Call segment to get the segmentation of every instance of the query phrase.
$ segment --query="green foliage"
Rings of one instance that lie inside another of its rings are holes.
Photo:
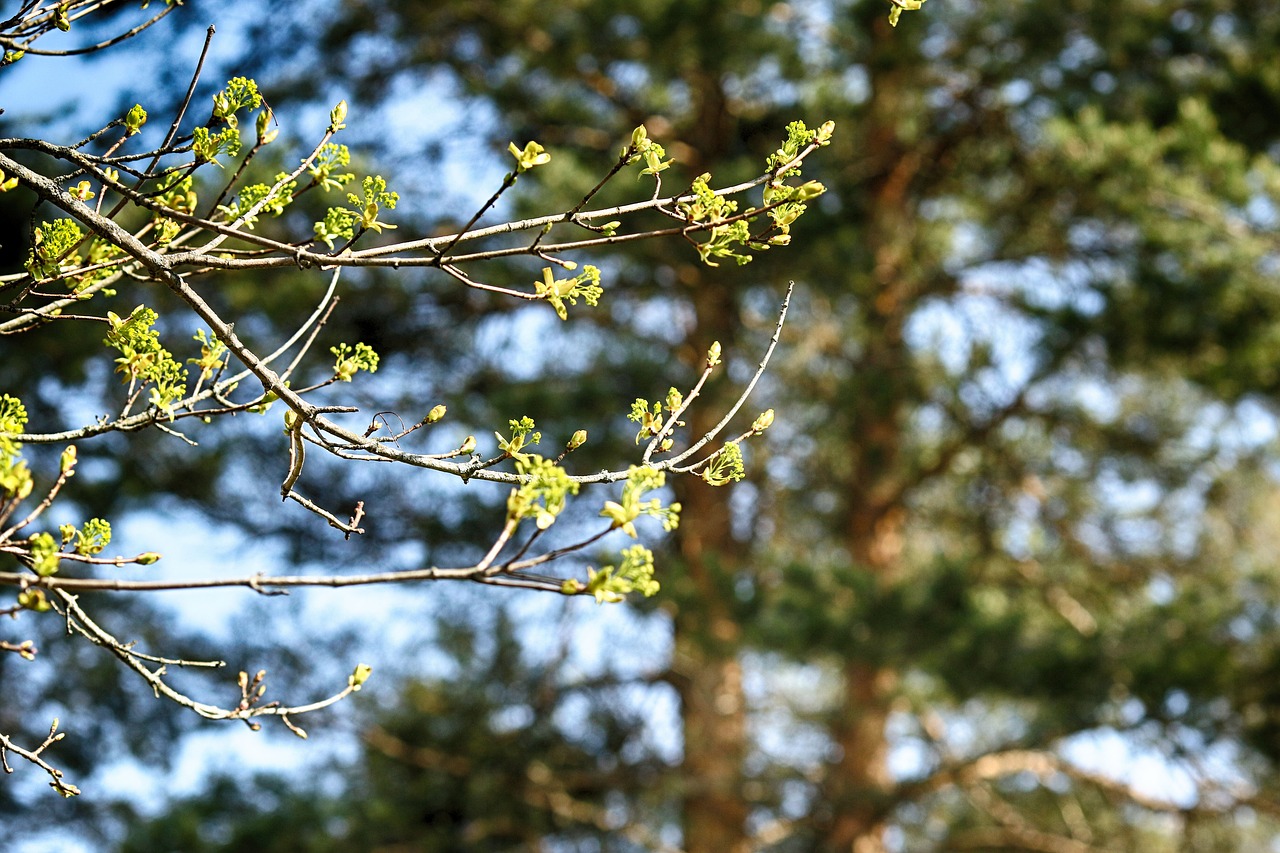
[[[579,485],[560,467],[552,460],[548,460],[536,454],[522,454],[515,458],[516,471],[525,481],[511,491],[507,504],[507,518],[510,523],[516,523],[527,518],[533,518],[539,531],[550,527],[564,508],[568,497],[578,493]]]
[[[665,149],[659,144],[648,138],[646,126],[640,125],[633,132],[629,162],[643,161],[644,167],[640,172],[638,176],[657,175],[666,170],[674,163],[674,159],[662,159],[667,156]]]
[[[40,577],[48,577],[57,573],[61,556],[59,543],[49,532],[40,532],[32,535],[29,540],[29,555],[32,570]]]
[[[329,143],[322,147],[308,169],[313,185],[319,185],[324,191],[338,190],[354,179],[354,173],[335,171],[350,165],[350,154],[347,146]]]
[[[709,266],[718,266],[714,258],[732,258],[739,266],[751,261],[751,255],[737,252],[735,248],[747,242],[751,236],[747,219],[723,223],[738,211],[738,202],[717,195],[709,185],[711,175],[705,172],[693,181],[691,189],[695,199],[679,203],[680,212],[692,223],[717,223],[709,230],[707,239],[696,246],[700,258]]]
[[[99,554],[111,543],[111,526],[108,521],[98,518],[88,520],[79,530],[70,524],[61,525],[59,529],[61,537],[61,549],[71,544],[75,553],[84,556],[91,556]]]
[[[372,373],[377,371],[380,359],[377,353],[368,345],[362,342],[356,344],[354,349],[346,343],[342,343],[330,348],[330,352],[335,356],[334,375],[339,381],[350,382],[357,373],[362,370]]]
[[[813,143],[823,146],[830,144],[835,125],[833,121],[826,121],[818,131],[809,130],[802,120],[787,124],[787,138],[779,148],[766,159],[766,168],[775,175],[765,186],[763,201],[773,225],[768,231],[753,237],[750,226],[755,220],[754,209],[738,214],[738,203],[715,193],[710,184],[711,175],[705,172],[693,181],[691,188],[693,199],[679,202],[678,209],[690,223],[710,224],[707,239],[694,243],[701,259],[709,266],[718,266],[718,260],[728,258],[738,265],[750,263],[752,255],[740,250],[744,245],[755,251],[765,251],[774,246],[790,244],[790,227],[808,209],[804,203],[815,199],[826,191],[825,186],[816,180],[797,186],[788,186],[783,179],[800,175],[799,167],[782,168],[797,157],[805,147]]]
[[[500,434],[495,432],[500,450],[506,455],[516,459],[525,459],[528,455],[523,453],[522,448],[527,444],[538,444],[541,440],[541,433],[535,430],[535,422],[530,418],[526,416],[518,420],[509,420],[510,438],[506,438]]]
[[[540,144],[534,141],[529,141],[522,150],[513,142],[509,144],[509,151],[516,160],[518,174],[550,162],[551,156]]]
[[[259,107],[263,102],[255,81],[244,77],[236,77],[229,80],[226,87],[213,95],[213,107],[209,125],[193,129],[192,148],[197,164],[212,163],[221,166],[217,158],[219,154],[225,153],[232,157],[238,156],[242,145],[239,130],[238,112]],[[224,125],[220,131],[212,132],[211,126]],[[259,128],[259,138],[263,135]]]
[[[205,330],[201,329],[192,337],[200,346],[201,354],[199,358],[188,359],[188,364],[194,364],[201,369],[199,379],[203,381],[210,379],[216,372],[227,365],[230,355],[225,344],[214,335],[207,335]]]
[[[700,474],[704,482],[714,486],[722,486],[732,482],[742,480],[745,475],[745,470],[740,447],[737,441],[727,442],[722,448],[709,458]]]
[[[617,567],[610,565],[598,569],[588,569],[589,580],[584,587],[576,581],[567,581],[565,591],[572,593],[585,592],[594,596],[598,603],[618,603],[623,601],[630,592],[638,592],[648,598],[654,595],[661,589],[654,577],[653,553],[642,545],[635,545],[621,551],[621,561]]]
[[[27,258],[26,267],[29,274],[38,279],[63,279],[71,291],[78,294],[118,276],[118,262],[126,258],[126,254],[119,246],[99,236],[94,236],[86,241],[84,232],[77,223],[69,219],[62,219],[51,222],[43,222],[34,229],[33,246]],[[88,181],[83,181],[78,188],[83,202],[94,195],[88,189]],[[94,289],[105,297],[114,296],[114,289],[102,287]],[[81,248],[86,250],[85,257],[79,252]]]
[[[379,215],[385,209],[394,209],[399,199],[398,193],[386,191],[386,181],[380,176],[366,176],[362,182],[362,197],[350,192],[347,197],[351,208],[330,208],[323,221],[315,223],[314,230],[316,238],[324,242],[333,250],[336,239],[353,240],[358,236],[356,229],[358,225],[361,234],[367,231],[379,232],[397,227],[380,220]],[[331,166],[322,170],[319,178],[313,170],[313,178],[326,186],[341,185],[351,179],[350,175],[332,175],[328,170]],[[345,146],[337,156],[330,163],[345,165]]]
[[[808,129],[803,121],[797,120],[788,123],[785,129],[787,136],[782,145],[766,159],[766,167],[772,172],[793,161],[806,146],[818,139],[819,132]],[[823,135],[822,140],[828,143],[834,128],[834,122],[829,121],[823,125]],[[801,174],[798,168],[793,168],[777,174],[778,179]]]
[[[20,455],[21,443],[14,440],[13,436],[22,433],[27,422],[27,413],[20,400],[4,393],[0,398],[0,497],[4,501],[25,499],[32,491],[34,482],[27,464]]]
[[[2,394],[0,398],[0,436],[22,433],[28,419],[27,413],[20,400],[7,394]]]
[[[226,88],[212,96],[214,104],[212,114],[213,119],[224,122],[232,127],[237,125],[237,113],[244,109],[255,109],[263,103],[256,81],[243,77],[235,77],[228,81]]]
[[[85,235],[78,224],[70,219],[59,219],[52,222],[44,221],[34,229],[31,249],[26,262],[27,272],[35,279],[60,278],[64,272],[74,269],[81,264],[81,257],[74,251]]]
[[[188,371],[160,344],[158,331],[154,327],[158,317],[154,310],[140,305],[135,308],[128,318],[123,319],[113,312],[107,314],[109,330],[103,342],[122,354],[116,360],[116,371],[125,375],[125,380],[132,385],[138,383],[149,386],[149,403],[172,419],[174,404],[185,395]]]
[[[190,215],[195,214],[198,204],[198,196],[194,189],[194,178],[189,174],[166,185],[156,196],[155,200],[157,204],[183,214]]]
[[[81,293],[92,286],[102,297],[111,297],[116,295],[116,290],[109,287],[95,287],[119,276],[119,262],[127,257],[126,252],[114,243],[99,237],[95,237],[89,241],[86,262],[87,270],[69,278],[74,282],[73,288],[76,293]]]
[[[628,419],[640,424],[641,428],[637,433],[635,440],[637,444],[645,437],[656,437],[662,434],[665,422],[664,411],[671,415],[678,411],[683,402],[682,394],[676,387],[670,387],[665,403],[657,400],[651,404],[643,398],[637,398],[632,404]],[[673,427],[685,425],[682,420],[670,425]],[[665,450],[670,448],[669,444],[660,449]]]
[[[358,209],[360,229],[380,232],[385,229],[393,229],[397,226],[378,221],[378,215],[382,209],[394,209],[399,199],[398,193],[386,191],[386,181],[380,176],[366,176],[362,182],[362,197],[358,197],[354,194],[348,194],[348,201]]]
[[[567,320],[567,310],[565,302],[575,305],[580,297],[590,306],[596,306],[603,292],[600,282],[600,270],[595,266],[588,264],[583,267],[583,272],[572,278],[556,279],[551,267],[543,268],[543,279],[535,282],[536,294],[550,303],[561,320]],[[571,270],[577,266],[569,261],[565,266]]]
[[[316,238],[324,242],[331,250],[335,248],[334,243],[337,239],[349,240],[353,239],[355,234],[354,228],[357,218],[357,214],[345,208],[331,207],[326,213],[324,219],[314,224],[314,231]]]
[[[198,127],[193,130],[192,148],[197,164],[212,163],[219,166],[223,165],[217,159],[218,154],[225,153],[232,157],[238,156],[241,148],[241,142],[238,127],[228,126],[215,133],[211,133],[209,129],[204,127]]]
[[[665,474],[648,466],[639,467],[633,466],[629,472],[620,502],[607,501],[600,514],[610,519],[614,529],[621,529],[631,537],[636,539],[637,533],[634,523],[642,514],[660,519],[664,530],[670,532],[678,527],[681,504],[677,501],[665,507],[659,497],[643,501],[643,494],[663,487],[665,483]]]
[[[252,230],[258,221],[259,214],[264,214],[274,217],[280,216],[291,202],[296,188],[296,181],[288,180],[287,173],[278,173],[273,184],[260,183],[247,186],[240,190],[235,200],[225,205],[218,206],[227,221],[242,220],[246,228]]]

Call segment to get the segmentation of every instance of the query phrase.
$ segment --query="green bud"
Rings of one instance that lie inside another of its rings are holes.
[[[440,404],[433,407],[428,414],[426,418],[426,423],[433,424],[441,420],[445,415],[447,411],[447,406]]]
[[[752,424],[752,432],[759,434],[773,424],[775,415],[774,410],[770,408],[760,415]]]
[[[126,136],[131,136],[138,133],[147,120],[147,114],[144,108],[139,104],[135,104],[128,112],[125,118]]]
[[[329,132],[334,133],[346,127],[344,122],[347,116],[348,108],[347,103],[344,99],[339,102],[330,113],[330,119]]]
[[[52,606],[48,603],[43,589],[35,589],[26,589],[19,593],[17,597],[17,602],[21,607],[38,612],[45,612],[50,610]]]
[[[259,112],[256,121],[256,130],[259,143],[264,145],[273,142],[278,135],[279,131],[278,128],[268,128],[274,117],[273,113],[269,107]]]
[[[60,459],[60,472],[65,475],[74,468],[77,460],[77,448],[73,445],[67,447],[62,453]]]
[[[355,668],[353,672],[349,677],[348,685],[354,691],[358,691],[371,675],[372,669],[368,664],[360,663]]]
[[[716,366],[721,363],[721,345],[719,341],[714,341],[710,348],[707,355],[706,364],[708,368]]]
[[[825,193],[827,188],[820,182],[816,181],[810,181],[796,188],[793,197],[793,201],[803,202],[811,200]]]
[[[459,448],[459,453],[468,454],[474,451],[476,447],[476,440],[473,435],[469,435]]]
[[[567,446],[569,450],[575,450],[586,443],[588,435],[586,429],[580,429],[574,432]]]
[[[139,565],[151,565],[157,562],[161,559],[161,554],[154,552],[146,552],[139,555],[134,561]]]

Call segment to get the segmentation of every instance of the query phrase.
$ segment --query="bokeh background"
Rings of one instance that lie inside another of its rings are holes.
[[[160,27],[95,60],[25,59],[4,76],[4,136],[56,134],[66,142],[143,102],[159,127],[186,87],[208,23],[219,26],[197,104],[233,73],[256,77],[297,151],[305,150],[340,97],[352,105],[345,142],[400,193],[399,234],[456,228],[501,180],[508,141],[540,140],[554,155],[493,217],[568,209],[598,180],[638,123],[678,158],[668,188],[710,170],[721,184],[756,175],[792,120],[837,122],[836,138],[804,170],[830,190],[796,226],[793,243],[742,266],[706,267],[681,241],[652,242],[592,259],[607,273],[603,305],[561,324],[549,310],[490,299],[429,271],[349,275],[327,337],[372,343],[384,366],[348,390],[368,411],[397,410],[410,422],[441,401],[459,438],[529,414],[553,443],[585,426],[592,440],[573,460],[586,472],[634,453],[629,401],[690,385],[712,340],[722,341],[730,367],[688,419],[695,436],[717,420],[765,349],[787,281],[797,287],[778,353],[750,408],[779,413],[765,441],[747,447],[748,479],[724,488],[680,481],[681,529],[661,540],[659,596],[622,605],[442,584],[261,599],[246,593],[95,601],[103,621],[152,647],[269,671],[273,695],[322,696],[362,659],[376,672],[360,696],[307,725],[312,739],[212,726],[157,702],[107,657],[33,621],[43,651],[35,664],[0,657],[0,731],[36,734],[57,714],[72,733],[57,755],[86,794],[58,803],[28,766],[0,786],[0,832],[8,849],[156,851],[521,850],[572,851],[1280,851],[1280,443],[1280,7],[1268,2],[933,1],[889,28],[886,3],[833,0],[562,0],[324,0],[263,6],[191,1]],[[114,519],[122,550],[165,550],[171,573],[344,571],[475,560],[500,526],[505,490],[316,460],[303,484],[332,506],[367,502],[369,534],[352,542],[276,501],[286,453],[276,422],[237,420],[204,430],[198,451],[157,432],[84,443],[72,509]],[[0,388],[23,396],[34,426],[73,425],[118,405],[108,354],[58,328],[0,344]],[[246,333],[267,339],[306,312],[325,284],[317,273],[281,271],[218,281],[217,298]],[[22,263],[30,202],[4,206],[3,270]],[[519,261],[487,270],[490,280],[533,281],[540,266]],[[603,202],[645,193],[622,180]]]

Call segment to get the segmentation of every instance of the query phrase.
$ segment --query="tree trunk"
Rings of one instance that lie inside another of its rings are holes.
[[[680,696],[684,744],[682,775],[682,823],[686,853],[750,853],[747,829],[748,803],[743,792],[743,763],[748,752],[747,715],[740,656],[743,633],[732,609],[733,581],[741,546],[732,539],[728,500],[732,487],[713,487],[688,476],[677,480],[674,486],[683,508],[676,541],[685,575],[673,622],[675,655],[673,681]],[[733,280],[701,265],[685,264],[678,273],[695,314],[695,331],[684,349],[685,359],[695,375],[702,370],[707,349],[717,340],[729,356],[737,333],[738,304]],[[693,176],[724,160],[737,143],[737,133],[712,56],[687,75],[693,101],[692,123],[678,135],[689,145],[685,167]],[[687,434],[695,438],[707,433],[724,414],[724,403],[712,382],[687,414]],[[698,43],[711,51],[704,39]]]
[[[682,538],[681,546],[684,568],[696,589],[707,594],[702,608],[682,607],[675,618],[675,678],[681,702],[684,741],[682,822],[684,829],[684,849],[690,853],[748,853],[746,833],[747,805],[742,794],[741,775],[747,740],[745,699],[738,651],[741,629],[725,610],[717,577],[723,570],[717,555],[728,553],[722,542],[711,543],[698,534],[717,531],[709,527],[708,510],[714,518],[726,515],[724,503],[716,495],[699,499],[696,492],[711,490],[706,487],[687,491],[684,495],[686,517],[694,528]]]
[[[712,487],[694,478],[681,478],[676,488],[683,507],[678,542],[684,576],[674,621],[675,643],[674,682],[680,695],[684,740],[684,760],[682,770],[684,848],[690,853],[746,853],[750,850],[746,830],[748,806],[742,791],[742,765],[747,753],[747,724],[740,652],[742,630],[731,610],[737,546],[732,537],[728,501],[729,487]],[[692,299],[700,323],[691,350],[700,362],[712,340],[720,340],[728,353],[737,312],[731,292],[712,275],[697,270]],[[722,415],[723,407],[710,392],[687,414],[689,436],[702,436]]]
[[[885,588],[900,580],[906,510],[902,503],[902,435],[905,414],[913,399],[912,358],[902,332],[919,296],[920,281],[911,264],[915,199],[910,189],[925,163],[920,150],[901,137],[905,111],[912,110],[909,73],[895,57],[882,55],[896,44],[884,33],[877,34],[872,62],[872,98],[863,124],[867,148],[878,160],[868,184],[870,203],[866,223],[866,236],[874,267],[862,273],[871,287],[863,289],[867,313],[875,317],[865,352],[856,370],[862,377],[862,392],[837,404],[854,407],[855,432],[847,437],[854,464],[845,487],[846,548],[857,566],[873,575],[877,586]],[[823,791],[831,817],[822,848],[843,853],[883,853],[885,821],[890,816],[893,781],[889,772],[886,729],[900,676],[892,664],[876,659],[874,635],[851,650],[842,671],[844,704],[829,730],[838,755],[829,769]]]
[[[899,675],[894,668],[861,659],[856,648],[843,669],[844,704],[831,729],[831,737],[839,752],[833,767],[829,770],[825,794],[832,818],[824,843],[825,850],[858,853],[883,853],[884,824],[893,783],[888,766],[889,745],[885,734]],[[860,565],[876,573],[878,582],[887,584],[900,550],[903,513],[896,508],[871,520],[876,513],[863,506],[851,525],[850,548]]]

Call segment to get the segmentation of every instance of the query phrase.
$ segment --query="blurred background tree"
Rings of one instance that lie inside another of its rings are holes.
[[[762,391],[780,416],[770,443],[750,458],[751,477],[725,490],[680,483],[684,514],[656,611],[643,618],[653,669],[583,678],[548,664],[545,628],[492,632],[486,665],[444,630],[440,649],[462,662],[456,678],[407,680],[401,697],[364,709],[362,751],[301,795],[327,822],[263,821],[253,842],[425,849],[603,849],[764,850],[1257,850],[1276,843],[1280,739],[1276,397],[1280,78],[1270,57],[1280,38],[1280,11],[1265,3],[935,3],[889,30],[883,2],[639,1],[631,3],[389,2],[309,5],[253,28],[241,70],[277,84],[272,103],[352,88],[356,101],[393,108],[410,93],[439,92],[460,102],[459,132],[439,146],[538,138],[561,152],[542,186],[569,207],[594,180],[593,163],[639,122],[672,145],[684,181],[713,166],[726,179],[749,174],[788,119],[838,122],[833,155],[805,170],[831,189],[796,231],[797,252],[762,255],[742,270],[705,269],[691,253],[653,245],[613,262],[619,286],[597,332],[575,331],[553,378],[461,345],[476,305],[433,291],[439,336],[401,336],[383,308],[421,305],[410,287],[369,276],[368,336],[426,376],[465,377],[476,422],[539,399],[548,419],[607,397],[660,396],[673,351],[691,376],[711,339],[749,361],[787,278],[800,285],[777,368]],[[135,848],[217,849],[228,816],[256,810],[222,784],[135,831]],[[409,490],[386,497],[374,552],[391,557],[399,542],[457,544],[441,534],[466,528]],[[679,731],[635,713],[674,697]],[[181,842],[154,840],[175,814],[193,829]],[[271,519],[238,506],[224,517],[263,519],[256,535],[285,535]],[[509,400],[487,394],[496,377],[528,379]],[[395,134],[383,136],[383,156],[416,162]],[[288,814],[299,791],[276,782],[283,799],[258,810]],[[529,319],[513,316],[494,339],[514,337]],[[332,78],[317,73],[316,57],[338,57]],[[623,423],[600,447],[631,439]]]

